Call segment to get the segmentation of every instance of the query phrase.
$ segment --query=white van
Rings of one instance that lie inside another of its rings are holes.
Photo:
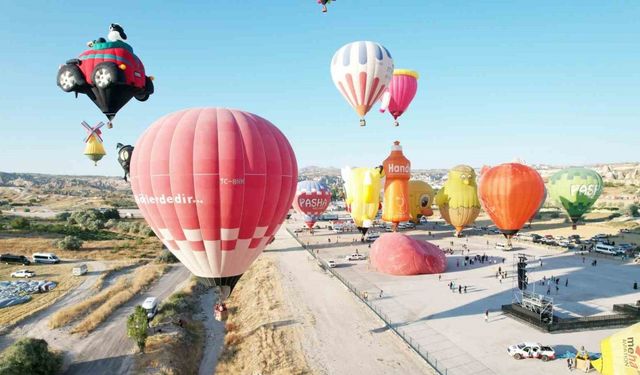
[[[55,264],[60,263],[60,260],[55,254],[51,253],[35,253],[32,255],[32,259],[34,263],[38,263]]]
[[[72,274],[75,276],[80,276],[86,274],[88,270],[88,268],[86,264],[83,263],[77,266],[72,269]]]
[[[596,253],[597,252],[602,254],[611,255],[616,255],[619,253],[615,250],[617,250],[615,246],[609,245],[602,243],[597,243],[594,249]]]
[[[157,311],[157,298],[153,297],[149,297],[147,298],[146,298],[142,305],[142,308],[146,310],[148,319],[151,319],[156,315]]]

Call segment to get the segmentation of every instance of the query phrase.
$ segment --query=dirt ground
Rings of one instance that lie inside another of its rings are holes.
[[[236,287],[227,304],[230,315],[226,325],[225,346],[215,372],[222,375],[251,374],[307,374],[311,373],[300,343],[300,328],[292,323],[291,316],[283,303],[284,297],[280,274],[273,258],[261,256],[244,275]]]

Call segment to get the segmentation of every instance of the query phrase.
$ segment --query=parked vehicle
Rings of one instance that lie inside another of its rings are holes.
[[[616,251],[616,247],[609,245],[601,243],[597,243],[594,249],[596,253],[597,252],[602,254],[611,255],[618,255],[618,252]]]
[[[346,256],[345,259],[350,261],[361,260],[366,260],[366,256],[362,254],[357,253],[353,253],[353,254]]]
[[[640,264],[640,256],[639,256],[635,258],[633,262],[636,264]]]
[[[21,269],[23,270],[18,270],[12,273],[11,272],[11,277],[14,278],[30,278],[35,276],[35,272],[25,269]]]
[[[507,244],[500,243],[496,243],[495,248],[499,250],[503,250],[505,251],[512,250],[512,247]]]
[[[378,233],[371,233],[373,234],[368,234],[365,240],[369,242],[373,242],[377,240],[380,236],[380,234]]]
[[[150,297],[146,298],[141,307],[147,311],[147,317],[148,319],[152,319],[157,313],[157,305],[158,305],[156,297]]]
[[[1,255],[0,256],[0,263],[13,264],[31,265],[31,261],[25,256],[21,255],[6,254],[3,254]]]
[[[72,274],[75,276],[80,276],[86,274],[88,270],[88,268],[86,264],[83,263],[77,266],[72,269]]]
[[[610,236],[606,234],[597,234],[592,238],[601,239],[607,238]]]
[[[328,260],[327,263],[328,267],[333,268],[334,268],[338,265],[337,264],[334,260]]]
[[[549,360],[555,359],[555,353],[554,349],[549,346],[545,346],[537,343],[524,342],[522,343],[510,346],[507,351],[512,357],[518,360],[525,358],[536,358],[540,359],[545,362]]]
[[[60,259],[53,253],[35,253],[32,255],[32,259],[34,263],[55,264],[60,263]]]
[[[398,229],[415,229],[415,224],[411,222],[403,222],[398,224]]]

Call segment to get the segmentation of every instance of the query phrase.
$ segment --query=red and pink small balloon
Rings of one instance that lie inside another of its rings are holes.
[[[331,191],[325,184],[315,181],[300,181],[297,186],[296,194],[294,198],[293,205],[296,211],[304,216],[304,221],[308,228],[311,229],[320,217],[327,209],[331,202]]]
[[[418,86],[417,83],[419,76],[418,72],[404,69],[395,69],[387,91],[383,95],[381,99],[382,104],[380,110],[383,114],[387,109],[393,117],[395,126],[399,126],[398,118],[405,112],[416,95]]]

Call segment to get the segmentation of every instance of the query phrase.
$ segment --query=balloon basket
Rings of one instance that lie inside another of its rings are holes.
[[[398,121],[394,121],[394,126],[397,127],[399,126],[399,122]]]
[[[216,309],[215,315],[215,319],[218,321],[226,321],[228,318],[228,312],[227,310],[221,311],[217,311]]]
[[[110,120],[107,124],[107,128],[111,129],[113,128],[113,124]]]
[[[363,117],[363,119],[360,119],[360,126],[362,127],[366,126],[366,121]]]

